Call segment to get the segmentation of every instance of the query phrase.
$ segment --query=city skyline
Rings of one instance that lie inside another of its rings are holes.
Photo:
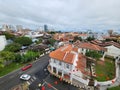
[[[0,6],[3,8],[0,8],[0,24],[6,24],[21,25],[30,26],[34,28],[36,26],[42,26],[45,24],[46,24],[50,27],[54,28],[56,30],[70,31],[75,30],[80,31],[78,30],[83,30],[90,29],[96,31],[98,31],[112,29],[116,31],[119,31],[120,29],[120,10],[119,12],[120,5],[120,1],[118,0],[105,0],[107,1],[101,0],[90,0],[92,1],[86,0],[52,0],[54,1],[47,0],[41,1],[43,0],[24,0],[20,1],[12,0],[13,1],[7,0],[0,0]]]

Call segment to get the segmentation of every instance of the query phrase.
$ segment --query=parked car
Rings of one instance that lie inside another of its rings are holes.
[[[20,79],[23,80],[28,80],[32,77],[31,76],[27,74],[24,74],[20,76]]]
[[[28,64],[21,69],[23,71],[24,71],[32,67],[32,64]]]

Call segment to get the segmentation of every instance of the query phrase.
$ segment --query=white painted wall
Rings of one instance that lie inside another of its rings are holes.
[[[73,77],[74,79],[79,81],[80,82],[86,84],[84,85],[88,85],[89,81],[89,79],[85,80],[80,77],[76,75],[73,75],[72,79]]]
[[[114,47],[116,46],[110,45],[112,46],[108,46],[104,47],[108,49],[107,50],[106,55],[114,56],[115,57],[120,55],[120,48]]]
[[[0,38],[0,51],[2,51],[5,47],[7,44],[6,37],[3,35],[1,35]]]
[[[52,58],[50,59],[50,63],[49,63],[51,66],[57,68],[55,69],[63,70],[63,71],[68,73],[72,71],[72,66],[73,65],[69,64],[69,69],[66,67],[68,63],[63,62],[62,61],[60,66],[59,64],[60,61],[58,60],[56,60]],[[55,61],[55,62],[54,63],[54,61]]]
[[[78,52],[83,54],[84,56],[86,53],[86,49],[84,48],[80,48],[79,47]]]

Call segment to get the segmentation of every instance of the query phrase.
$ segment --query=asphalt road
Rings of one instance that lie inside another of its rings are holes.
[[[8,90],[15,86],[16,85],[21,84],[19,83],[25,82],[19,79],[19,78],[22,74],[27,73],[25,74],[30,74],[32,77],[30,81],[28,82],[31,83],[36,80],[37,80],[37,78],[35,74],[39,72],[37,71],[40,71],[40,69],[44,69],[44,66],[45,68],[48,64],[49,57],[50,56],[46,55],[42,57],[38,60],[32,64],[32,67],[25,71],[23,71],[20,69],[17,70],[1,78],[0,79],[0,90]],[[44,76],[43,73],[42,76]],[[39,78],[39,75],[38,76]]]

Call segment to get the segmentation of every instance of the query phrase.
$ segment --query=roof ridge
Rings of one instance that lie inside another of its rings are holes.
[[[63,62],[66,57],[68,53],[68,51],[66,51],[64,57],[63,58]]]
[[[95,48],[99,50],[98,46],[99,47],[100,46],[93,44],[92,44]]]

